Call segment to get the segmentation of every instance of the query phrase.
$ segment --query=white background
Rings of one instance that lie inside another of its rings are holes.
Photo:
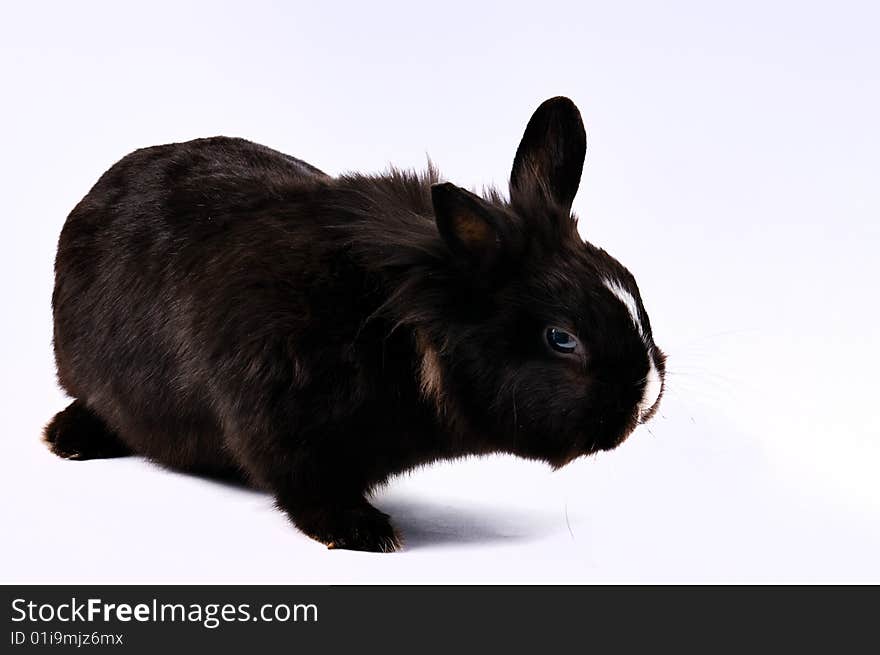
[[[286,3],[91,3],[4,3],[0,19],[0,178],[2,182],[2,495],[2,582],[309,582],[880,581],[880,459],[878,305],[880,218],[880,10],[872,2],[558,3],[526,3]],[[405,533],[409,547],[395,556],[329,551],[295,531],[267,496],[161,470],[137,458],[71,463],[52,457],[40,442],[40,427],[67,402],[53,378],[50,301],[55,244],[65,216],[108,166],[136,147],[219,134],[247,137],[305,159],[329,172],[423,166],[427,151],[449,179],[465,186],[504,184],[525,122],[541,100],[560,93],[574,98],[583,113],[591,145],[576,208],[586,237],[621,259],[638,278],[659,344],[669,352],[668,391],[658,417],[615,452],[577,461],[556,474],[537,464],[502,457],[440,465],[396,480],[375,499]]]

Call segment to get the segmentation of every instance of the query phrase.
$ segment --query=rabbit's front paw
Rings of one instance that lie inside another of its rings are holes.
[[[390,523],[389,516],[365,502],[355,506],[330,510],[313,517],[310,525],[302,526],[303,531],[314,539],[327,545],[328,549],[340,549],[377,552],[393,552],[400,549],[403,542]]]

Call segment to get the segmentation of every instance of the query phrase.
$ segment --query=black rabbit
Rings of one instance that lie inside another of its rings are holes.
[[[483,198],[439,179],[437,172],[330,176],[299,160],[245,140],[217,137],[137,150],[109,169],[67,218],[58,246],[54,295],[54,344],[60,384],[75,400],[49,423],[44,436],[59,457],[85,459],[137,453],[175,469],[239,478],[270,492],[300,530],[330,547],[377,551],[394,551],[401,543],[387,516],[370,505],[364,496],[395,473],[439,459],[503,451],[561,466],[579,456],[613,448],[655,411],[664,385],[664,354],[656,347],[633,275],[604,251],[580,240],[570,211],[584,164],[586,136],[579,112],[570,99],[559,97],[545,101],[530,119],[512,165],[509,202],[493,191]]]

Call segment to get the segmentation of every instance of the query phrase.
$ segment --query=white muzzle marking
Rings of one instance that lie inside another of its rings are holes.
[[[649,356],[650,366],[642,399],[638,405],[639,415],[641,421],[649,411],[656,403],[660,395],[662,388],[662,382],[658,371],[654,363],[653,358]]]
[[[638,405],[640,421],[656,403],[662,390],[662,381],[652,356],[648,351],[649,371],[646,377],[646,383],[642,398]],[[636,329],[647,349],[647,339],[639,316],[638,303],[632,294],[624,288],[618,280],[610,279],[605,279],[604,284],[621,302],[627,310]]]

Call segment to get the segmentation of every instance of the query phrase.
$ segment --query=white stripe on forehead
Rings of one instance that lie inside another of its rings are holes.
[[[633,323],[642,339],[645,340],[645,334],[639,317],[638,304],[632,294],[627,290],[623,286],[619,281],[606,277],[603,281],[605,285],[623,304],[630,314]]]

